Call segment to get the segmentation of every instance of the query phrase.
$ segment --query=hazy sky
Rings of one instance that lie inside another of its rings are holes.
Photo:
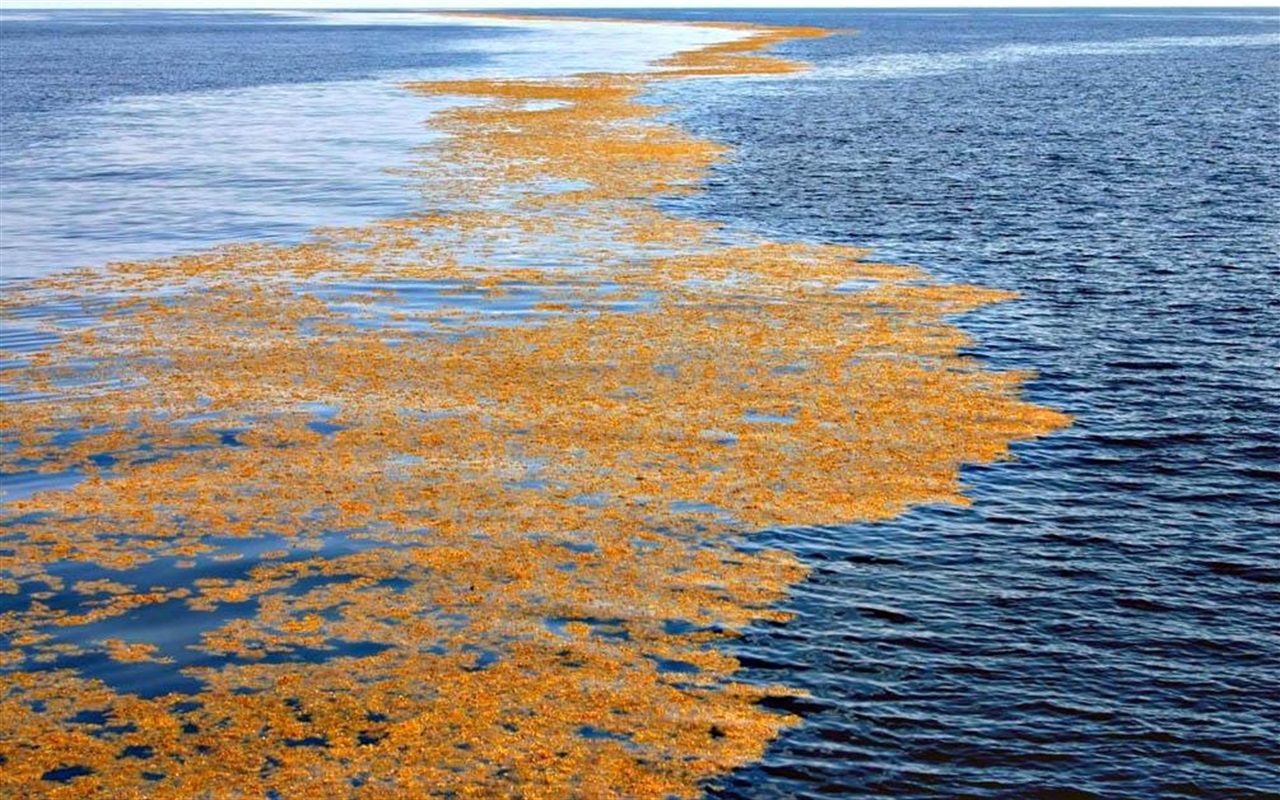
[[[667,7],[709,8],[720,7],[782,7],[793,8],[816,7],[1019,7],[1034,8],[1071,6],[1134,7],[1204,6],[1217,9],[1244,6],[1276,9],[1276,0],[1233,0],[1220,6],[1200,0],[1130,0],[1118,4],[1096,0],[908,0],[904,2],[888,2],[884,0],[857,0],[853,1],[813,0],[754,2],[750,0],[696,0],[692,3],[669,0],[463,0],[457,2],[412,2],[408,0],[5,0],[3,7],[12,10],[22,8],[198,8],[211,9],[234,8],[276,8],[417,9],[422,10],[472,8],[644,8]]]

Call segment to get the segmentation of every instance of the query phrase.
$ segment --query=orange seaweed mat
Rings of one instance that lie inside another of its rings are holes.
[[[0,505],[0,637],[0,795],[60,797],[690,797],[721,773],[759,757],[770,738],[798,719],[763,708],[761,699],[793,690],[743,684],[722,644],[755,620],[786,620],[778,604],[806,571],[793,555],[754,547],[742,534],[768,526],[883,520],[919,503],[962,503],[959,465],[1006,458],[1008,444],[1063,427],[1065,415],[1020,400],[1021,374],[991,371],[957,353],[969,340],[945,318],[1006,297],[1003,292],[937,283],[915,268],[874,263],[854,247],[741,240],[659,210],[654,200],[696,188],[725,150],[671,125],[637,95],[661,80],[794,71],[803,66],[760,53],[765,46],[825,31],[740,27],[743,38],[677,55],[644,74],[592,74],[554,81],[471,81],[409,84],[410,91],[475,99],[434,120],[448,135],[412,172],[430,213],[322,233],[302,246],[239,245],[191,256],[66,274],[22,286],[0,301],[4,316],[26,320],[55,302],[81,323],[56,325],[57,345],[6,360],[2,379],[17,395],[2,408],[0,470],[69,473],[79,482]],[[188,684],[158,697],[79,672],[83,662],[125,679],[133,669],[169,670]],[[131,628],[127,616],[152,609],[171,624]],[[195,643],[174,651],[173,630]]]

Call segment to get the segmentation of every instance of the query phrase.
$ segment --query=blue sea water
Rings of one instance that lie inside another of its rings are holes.
[[[858,34],[787,44],[784,51],[815,65],[798,78],[689,81],[661,90],[683,125],[735,148],[702,195],[673,203],[681,211],[766,235],[872,245],[882,259],[918,263],[943,278],[1017,290],[1022,299],[962,319],[977,341],[973,353],[997,367],[1036,369],[1029,396],[1076,415],[1072,429],[1018,448],[1016,461],[967,471],[972,508],[923,509],[885,524],[764,531],[764,541],[800,553],[815,569],[792,598],[793,622],[753,629],[735,648],[752,678],[808,688],[811,699],[779,701],[806,719],[772,745],[764,760],[719,782],[718,797],[1280,797],[1280,275],[1280,14],[1259,10],[1011,11],[713,11],[713,17],[858,29]],[[138,14],[2,21],[3,213],[0,272],[15,276],[115,258],[175,252],[226,239],[302,237],[311,225],[396,214],[414,201],[384,169],[409,159],[430,108],[391,85],[403,75],[580,68],[591,59],[545,64],[546,44],[517,29],[417,27],[397,18],[368,15],[343,26],[321,17]],[[39,81],[24,76],[42,36],[84,42]],[[168,67],[150,70],[130,60],[128,36],[145,37]],[[281,137],[275,112],[305,119]]]
[[[216,14],[69,12],[0,15],[0,128],[4,133],[0,158],[0,277],[19,277],[118,259],[164,256],[223,241],[300,238],[314,226],[408,209],[410,197],[399,180],[383,171],[405,162],[412,147],[421,141],[429,105],[371,76],[395,69],[459,68],[483,58],[467,45],[494,32],[475,26],[432,27],[430,34],[405,26],[333,26],[260,15]]]
[[[797,621],[750,635],[741,653],[762,679],[797,681],[814,692],[803,726],[783,736],[761,765],[741,772],[716,794],[721,797],[874,796],[939,797],[1280,797],[1280,215],[1280,13],[1181,11],[747,13],[746,19],[857,28],[860,35],[794,43],[785,50],[816,65],[799,79],[678,86],[685,125],[734,147],[736,157],[713,174],[709,191],[682,210],[780,236],[873,245],[884,260],[916,262],[949,279],[1016,290],[1022,299],[963,319],[979,341],[973,352],[998,367],[1036,369],[1029,396],[1077,416],[1072,429],[1017,449],[1017,462],[967,470],[973,508],[920,510],[888,524],[775,531],[770,542],[804,553],[816,569],[794,598]]]
[[[421,200],[397,171],[409,167],[432,135],[424,121],[446,101],[412,94],[399,87],[400,81],[505,76],[555,76],[587,71],[636,69],[683,46],[724,38],[724,33],[702,29],[648,29],[585,23],[530,24],[405,13],[313,12],[233,13],[81,11],[45,13],[2,11],[0,17],[0,281],[115,260],[162,257],[238,240],[304,240],[316,226],[348,224],[418,211]]]

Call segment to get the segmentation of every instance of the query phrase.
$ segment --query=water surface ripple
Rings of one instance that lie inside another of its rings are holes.
[[[788,52],[816,63],[815,71],[796,80],[682,88],[686,125],[738,149],[690,211],[746,228],[874,245],[882,258],[919,262],[938,275],[1019,291],[1023,299],[964,319],[980,344],[972,351],[997,366],[1038,369],[1030,397],[1076,414],[1075,426],[1044,441],[1017,447],[1018,462],[967,471],[975,503],[971,509],[924,509],[889,524],[773,531],[770,541],[803,553],[817,569],[795,598],[796,622],[754,632],[740,649],[760,677],[796,679],[814,692],[805,726],[785,734],[760,767],[743,772],[714,794],[721,797],[899,796],[912,797],[1275,797],[1280,790],[1280,372],[1280,15],[1088,11],[1033,13],[788,12],[747,17],[860,28],[861,35],[793,44]]]

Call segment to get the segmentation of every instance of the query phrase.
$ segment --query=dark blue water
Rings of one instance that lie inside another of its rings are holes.
[[[781,702],[806,720],[775,743],[762,763],[720,781],[718,797],[1280,797],[1280,252],[1280,13],[1253,10],[1156,12],[714,12],[713,17],[858,28],[861,34],[787,44],[784,51],[815,63],[813,73],[783,80],[691,81],[663,90],[689,128],[736,148],[700,197],[679,201],[682,211],[771,235],[876,246],[885,260],[916,262],[946,278],[1019,290],[1023,299],[963,318],[979,343],[974,352],[997,367],[1035,369],[1030,396],[1076,415],[1074,428],[1017,449],[1017,461],[969,471],[970,509],[924,509],[887,524],[767,531],[764,540],[801,554],[815,569],[794,595],[792,623],[753,629],[737,648],[750,678],[808,688],[811,699]],[[194,136],[225,90],[229,109],[270,109],[282,96],[234,93],[372,73],[427,64],[441,53],[387,26],[295,32],[231,70],[215,58],[181,78],[153,69],[156,92],[193,99],[189,105],[136,105],[137,87],[122,89],[133,119]],[[4,156],[25,138],[13,133],[43,113],[37,150],[65,119],[120,119],[109,74],[87,100],[68,90],[25,89],[27,122],[14,123],[8,98],[20,60],[5,64]],[[171,53],[225,47],[263,33],[238,17],[217,17],[173,39]],[[24,244],[53,242],[67,258],[129,243],[100,237],[70,241],[24,227]],[[369,169],[322,159],[315,164],[320,194],[331,195]],[[275,236],[283,205],[224,228],[240,237]],[[335,111],[367,93],[365,83],[323,107],[332,126],[360,126],[364,113]],[[120,185],[145,186],[145,167],[114,150]],[[251,175],[278,175],[286,143],[272,142]],[[392,191],[368,194],[368,214],[395,213]],[[170,182],[172,220],[199,220]],[[165,166],[208,199],[208,176]],[[172,21],[150,17],[137,23],[163,41]],[[288,55],[326,51],[317,68]],[[340,34],[362,41],[363,55],[336,43]],[[325,221],[304,203],[297,225]],[[39,206],[56,221],[74,206]],[[217,163],[239,146],[224,139]],[[16,27],[5,22],[5,59]],[[325,153],[370,149],[350,142]],[[175,240],[202,240],[186,228]]]
[[[947,278],[1018,290],[1022,300],[964,319],[980,343],[975,352],[996,366],[1038,369],[1030,395],[1078,416],[1074,428],[1017,450],[1018,462],[967,471],[975,503],[970,510],[923,510],[889,524],[770,532],[770,542],[801,552],[816,569],[795,597],[796,622],[751,634],[740,650],[758,678],[807,686],[815,697],[799,707],[807,722],[774,745],[762,765],[741,772],[714,794],[723,797],[871,796],[948,797],[1277,797],[1280,784],[1280,13],[1090,12],[1038,13],[795,12],[742,15],[748,19],[859,28],[861,35],[791,44],[786,51],[816,64],[802,79],[678,87],[686,125],[735,147],[736,158],[716,171],[709,192],[684,210],[775,235],[874,245],[882,258],[916,262]]]

